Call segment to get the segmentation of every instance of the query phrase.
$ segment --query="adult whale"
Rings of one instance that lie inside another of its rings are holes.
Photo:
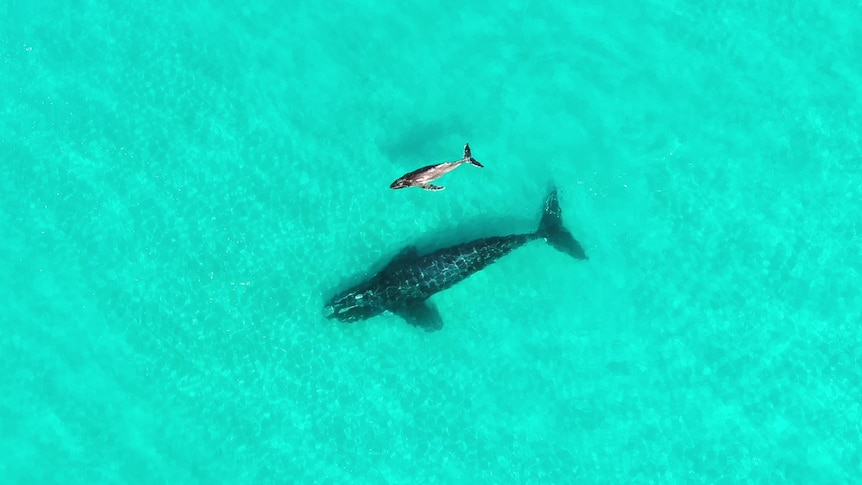
[[[581,245],[562,224],[562,218],[556,188],[553,188],[545,201],[543,214],[536,232],[483,238],[440,249],[425,255],[419,255],[414,245],[407,247],[391,260],[387,266],[370,279],[333,297],[324,307],[324,316],[347,322],[362,320],[390,311],[402,317],[407,321],[428,331],[439,330],[444,324],[438,312],[425,301],[434,294],[452,286],[496,261],[503,256],[533,240],[541,238],[557,249],[579,260],[588,259]]]

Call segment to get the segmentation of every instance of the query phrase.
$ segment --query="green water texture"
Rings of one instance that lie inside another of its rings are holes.
[[[158,2],[1,0],[0,16],[0,483],[858,483],[862,474],[862,291],[862,70],[859,66],[862,8],[858,1],[600,2],[483,1],[469,2]],[[432,299],[446,326],[427,333],[390,314],[349,325],[322,317],[326,298],[371,274],[408,244],[426,251],[474,238],[535,230],[549,186],[557,186],[565,223],[591,256],[579,262],[536,240]],[[440,180],[443,192],[387,188],[395,178],[422,165],[459,159],[466,141],[486,168],[462,167]]]

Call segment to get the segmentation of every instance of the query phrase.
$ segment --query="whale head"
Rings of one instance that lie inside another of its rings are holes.
[[[391,189],[401,189],[409,187],[413,185],[412,181],[405,177],[403,177],[394,181],[390,186]]]
[[[323,313],[327,318],[348,322],[363,320],[382,313],[385,309],[382,304],[382,299],[376,295],[371,289],[367,288],[363,287],[359,287],[348,290],[335,296],[324,306]]]

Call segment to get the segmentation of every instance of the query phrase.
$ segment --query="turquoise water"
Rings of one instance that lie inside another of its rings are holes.
[[[858,2],[725,2],[720,8],[681,1],[567,5],[563,2],[436,2],[410,7],[374,2],[159,2],[61,3],[0,1],[0,235],[0,363],[0,482],[12,483],[855,483],[862,477],[862,336],[862,240],[859,217],[862,197],[862,80]],[[584,245],[591,260],[578,262],[539,242],[531,243],[433,299],[447,325],[428,334],[389,314],[349,326],[321,317],[323,301],[414,242],[424,251],[476,237],[534,230],[550,183],[558,186],[566,225]],[[394,178],[423,164],[458,159],[466,141],[486,168],[463,167],[441,179],[443,192],[387,189]]]

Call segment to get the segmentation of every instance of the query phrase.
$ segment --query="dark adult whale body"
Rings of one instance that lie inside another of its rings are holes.
[[[532,233],[490,237],[467,242],[441,249],[425,255],[419,255],[415,247],[410,246],[401,251],[386,267],[370,279],[332,298],[324,307],[324,313],[327,317],[349,322],[367,319],[389,310],[402,317],[410,323],[431,331],[441,329],[444,323],[436,310],[425,301],[436,293],[452,286],[496,261],[503,256],[533,240],[542,238],[557,249],[579,260],[588,259],[581,245],[563,225],[556,189],[552,189],[545,202],[544,211],[537,231]]]
[[[472,157],[469,144],[465,144],[463,157],[460,160],[429,165],[410,172],[396,179],[390,186],[391,189],[400,189],[410,187],[419,187],[431,191],[437,191],[442,190],[446,187],[434,185],[430,183],[455,169],[461,165],[467,163],[481,168],[485,167],[479,161]]]

